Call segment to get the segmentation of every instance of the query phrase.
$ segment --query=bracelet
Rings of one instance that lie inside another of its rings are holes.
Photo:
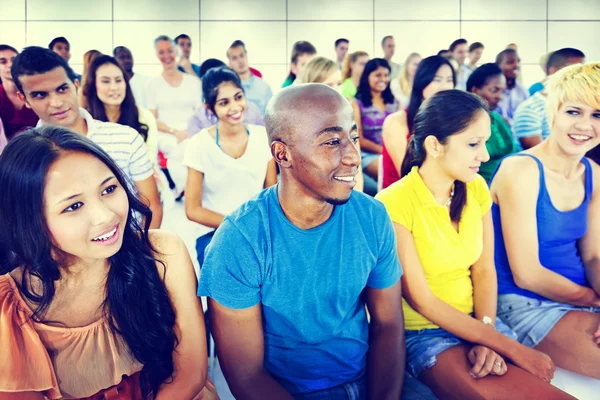
[[[495,327],[493,323],[492,324],[492,319],[488,316],[484,316],[481,321],[484,325],[488,325],[495,329]]]

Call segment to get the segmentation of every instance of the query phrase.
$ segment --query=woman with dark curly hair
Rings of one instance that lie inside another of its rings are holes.
[[[202,393],[207,399],[217,395],[206,387],[207,358],[203,312],[196,294],[194,270],[184,244],[177,236],[158,230],[149,230],[150,210],[132,193],[131,186],[115,163],[101,148],[85,137],[60,127],[47,127],[27,131],[14,138],[0,157],[0,187],[13,195],[0,197],[1,248],[12,256],[0,258],[0,316],[2,360],[0,364],[0,395],[2,399],[116,398],[121,399],[191,399]],[[140,227],[133,213],[145,215],[146,227]]]

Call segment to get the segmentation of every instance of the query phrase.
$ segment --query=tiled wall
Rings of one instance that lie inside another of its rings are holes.
[[[8,43],[20,48],[26,45],[46,45],[54,36],[66,36],[72,44],[72,66],[80,71],[83,52],[93,48],[109,53],[115,45],[126,45],[133,50],[137,72],[149,75],[157,74],[160,70],[153,48],[153,40],[158,34],[176,35],[185,31],[192,39],[194,63],[212,57],[224,59],[226,48],[235,38],[246,41],[251,65],[261,70],[273,88],[279,87],[288,72],[287,64],[292,44],[298,40],[309,40],[316,46],[320,54],[334,58],[333,41],[339,37],[348,37],[351,50],[363,49],[375,56],[381,56],[380,39],[391,33],[396,39],[396,62],[403,62],[407,54],[415,50],[427,56],[447,46],[458,37],[485,43],[484,61],[492,61],[497,53],[512,41],[519,45],[525,81],[531,84],[543,74],[537,65],[539,57],[547,51],[568,46],[580,48],[587,54],[589,60],[600,60],[600,47],[596,44],[600,33],[600,0],[308,0],[0,0],[0,43]]]

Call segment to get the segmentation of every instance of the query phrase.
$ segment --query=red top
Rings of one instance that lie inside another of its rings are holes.
[[[254,75],[260,78],[262,78],[262,73],[259,71],[251,67],[249,67],[250,72]]]
[[[384,140],[382,146],[382,157],[383,177],[382,188],[386,188],[401,178],[388,152]],[[410,131],[407,135],[407,143],[411,136]],[[404,111],[407,113],[407,110]]]
[[[2,121],[4,126],[6,138],[9,140],[17,133],[30,127],[35,127],[39,121],[39,117],[30,109],[25,106],[20,110],[16,110],[13,104],[8,97],[3,85],[0,85],[0,118]]]

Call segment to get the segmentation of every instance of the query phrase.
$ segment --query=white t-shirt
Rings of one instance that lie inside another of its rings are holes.
[[[132,90],[134,98],[138,107],[145,107],[145,86],[149,78],[145,76],[141,75],[135,72],[133,76],[129,81],[130,86]]]
[[[202,206],[207,209],[227,216],[255,196],[263,189],[267,171],[268,164],[272,157],[265,127],[247,124],[247,128],[249,132],[248,144],[244,154],[240,158],[235,159],[225,153],[216,143],[215,138],[210,135],[208,129],[204,129],[190,139],[184,156],[183,165],[203,173]],[[214,229],[195,223],[197,237],[213,230]]]
[[[195,109],[201,106],[202,102],[200,80],[188,74],[183,74],[183,79],[178,87],[173,87],[167,83],[162,74],[156,77],[150,78],[146,84],[146,108],[153,110],[157,110],[157,119],[174,129],[180,130],[187,129],[189,119],[193,116]]]

